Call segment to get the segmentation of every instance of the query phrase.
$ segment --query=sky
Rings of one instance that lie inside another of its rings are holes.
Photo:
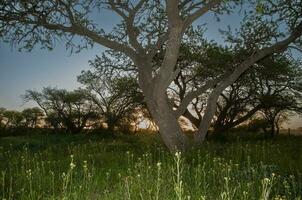
[[[89,69],[88,61],[100,54],[106,49],[96,44],[93,48],[83,50],[79,53],[73,54],[66,50],[64,43],[56,44],[55,48],[51,51],[41,50],[38,46],[30,52],[19,52],[17,47],[12,47],[6,43],[0,43],[0,107],[4,107],[8,109],[22,110],[25,107],[35,106],[35,103],[24,103],[21,96],[29,89],[41,90],[44,87],[48,86],[69,89],[74,89],[79,87],[80,85],[77,81],[77,76],[82,72],[80,71]],[[202,24],[207,23],[207,31],[205,36],[218,42],[223,44],[223,40],[218,30],[219,29],[227,29],[227,26],[238,27],[242,18],[236,14],[222,17],[220,22],[216,21],[212,14],[207,14],[199,19],[197,24]],[[96,13],[93,17],[99,21],[99,22],[105,30],[110,30],[113,24],[119,21],[111,12],[103,12],[100,15]],[[289,125],[294,128],[302,126],[302,118],[295,117]]]

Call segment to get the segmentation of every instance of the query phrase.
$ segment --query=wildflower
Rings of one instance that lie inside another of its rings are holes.
[[[181,152],[178,152],[178,150],[175,154],[176,157],[180,157],[181,156]]]
[[[83,161],[83,167],[86,171],[88,167],[87,166],[87,161],[85,161],[87,160]]]
[[[73,169],[74,169],[76,165],[72,162],[70,164],[70,168]]]
[[[31,169],[27,169],[29,170],[26,170],[26,173],[27,177],[31,177],[32,173]]]

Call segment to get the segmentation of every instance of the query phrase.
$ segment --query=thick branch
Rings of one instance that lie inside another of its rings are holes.
[[[244,116],[229,124],[226,125],[231,128],[236,126],[247,120],[254,115],[257,111],[261,109],[262,105],[260,104],[258,104],[258,105],[249,111]]]
[[[216,110],[216,103],[219,96],[224,89],[235,82],[242,73],[248,69],[251,65],[264,58],[274,53],[281,52],[285,50],[288,46],[291,43],[301,36],[302,32],[302,21],[292,33],[289,37],[275,44],[270,47],[265,48],[256,53],[252,55],[246,60],[239,65],[230,76],[226,77],[212,92],[207,102],[207,105],[203,119],[200,124],[196,139],[197,139],[197,142],[202,142],[210,125],[211,121]]]
[[[100,35],[95,31],[91,30],[84,26],[76,23],[74,21],[73,16],[69,16],[72,14],[69,10],[68,15],[68,19],[71,23],[71,25],[69,26],[61,24],[57,24],[51,23],[46,20],[46,16],[41,15],[38,19],[34,20],[21,15],[22,16],[15,15],[5,16],[7,15],[1,16],[0,15],[0,20],[6,21],[8,23],[12,22],[12,23],[17,21],[21,23],[26,26],[27,25],[32,25],[42,27],[49,30],[57,31],[61,31],[66,33],[70,33],[76,35],[82,36],[92,40],[93,41],[108,48],[124,53],[132,59],[136,59],[137,54],[136,53],[133,49],[126,45],[116,41],[109,39],[109,37]],[[34,16],[36,14],[34,13],[33,13]]]
[[[137,13],[142,7],[146,1],[147,0],[140,0],[134,8],[131,8],[125,5],[125,6],[122,7],[128,12],[128,14],[124,12],[124,11],[117,7],[121,3],[116,3],[112,0],[110,0],[109,3],[110,6],[113,11],[114,11],[122,17],[126,24],[126,32],[128,36],[131,46],[137,50],[138,52],[143,53],[144,51],[144,49],[142,45],[138,42],[137,38],[139,34],[139,32],[138,28],[134,26],[134,20]]]
[[[160,69],[154,80],[156,84],[157,90],[155,91],[162,93],[166,92],[166,90],[170,84],[174,79],[176,76],[178,72],[174,72],[178,57],[181,40],[182,21],[179,15],[178,2],[180,1],[176,0],[167,0],[167,5],[166,9],[168,20],[168,36],[168,40],[166,49],[163,61],[160,67]]]
[[[176,116],[179,117],[185,112],[187,108],[191,101],[197,97],[201,94],[205,92],[209,89],[214,87],[219,81],[221,79],[217,79],[209,81],[206,84],[196,90],[193,91],[187,94],[183,99],[180,105],[176,111],[175,112]]]

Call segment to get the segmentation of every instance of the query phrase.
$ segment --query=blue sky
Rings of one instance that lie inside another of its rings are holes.
[[[35,104],[31,103],[24,105],[21,96],[28,89],[34,89],[39,90],[47,86],[70,89],[74,89],[80,86],[76,80],[77,75],[79,75],[81,71],[89,69],[88,60],[94,59],[95,55],[99,55],[105,49],[97,44],[91,49],[83,50],[79,53],[70,55],[69,51],[66,51],[64,43],[55,45],[57,46],[52,51],[42,50],[37,47],[30,52],[19,52],[18,47],[13,48],[8,44],[4,43],[0,43],[0,107],[4,107],[8,109],[22,110],[21,109]],[[212,14],[208,14],[199,19],[197,23],[202,24],[207,23],[208,30],[205,36],[220,43],[224,43],[217,29],[226,29],[229,24],[233,27],[237,27],[239,25],[241,18],[236,14],[228,16],[222,16],[220,22],[217,22]],[[96,13],[93,17],[100,20],[99,22],[105,30],[110,30],[111,28],[118,20],[111,12],[102,12],[102,15]],[[301,118],[294,123],[295,124],[302,122]]]
[[[88,60],[92,58],[101,51],[101,47],[83,51],[78,54],[74,54],[70,55],[65,49],[64,45],[59,45],[51,52],[45,50],[35,49],[31,52],[18,52],[17,49],[13,49],[7,44],[1,44],[0,51],[1,58],[0,65],[0,107],[5,107],[9,109],[18,109],[22,104],[22,100],[20,96],[28,89],[35,89],[39,90],[44,87],[49,86],[70,89],[77,88],[79,85],[76,80],[77,75],[79,75],[81,71],[89,68],[88,64]]]
[[[18,52],[18,46],[14,48],[5,43],[0,43],[0,107],[5,107],[9,109],[21,109],[22,102],[21,95],[28,89],[35,89],[39,90],[44,87],[49,86],[69,89],[73,89],[80,86],[76,80],[77,75],[79,75],[82,70],[89,69],[88,60],[94,59],[95,55],[98,55],[105,49],[97,44],[91,49],[83,50],[79,53],[70,55],[69,51],[66,51],[64,43],[56,45],[52,51],[42,50],[37,47],[30,52]],[[234,23],[235,18],[228,17],[218,24],[212,15],[207,15],[199,20],[200,24],[208,23],[208,30],[207,34],[209,38],[222,41],[221,36],[219,39],[218,27],[222,28],[226,28],[226,24]],[[95,15],[94,18],[104,19],[100,22],[105,29],[109,30],[118,19],[111,13],[105,11],[105,17]],[[238,19],[236,23],[240,23]]]

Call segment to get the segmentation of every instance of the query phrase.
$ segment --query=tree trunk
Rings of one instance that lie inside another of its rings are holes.
[[[275,123],[273,121],[271,124],[271,136],[273,137],[275,134]]]
[[[107,129],[109,132],[113,132],[114,130],[114,123],[109,120],[105,123],[107,123]]]
[[[153,118],[157,125],[159,129],[159,132],[165,144],[168,148],[170,152],[185,151],[187,147],[187,139],[182,130],[179,124],[177,119],[174,114],[173,110],[169,104],[166,94],[161,94],[156,92],[152,92],[152,97],[149,97],[146,99],[148,107]]]
[[[280,129],[278,121],[280,120],[277,120],[274,122],[275,126],[275,135],[279,135]]]
[[[205,139],[212,120],[214,115],[216,111],[217,105],[217,101],[222,90],[220,89],[216,90],[218,91],[213,91],[207,101],[207,104],[204,116],[201,122],[197,132],[195,135],[194,140],[196,144],[202,144]]]
[[[166,92],[168,86],[173,80],[171,76],[171,72],[163,70],[160,74],[160,79],[158,78],[159,76],[152,78],[152,59],[146,60],[145,58],[141,58],[136,61],[138,66],[145,66],[137,68],[139,71],[138,76],[139,84],[144,94],[146,103],[151,115],[159,129],[160,136],[165,144],[172,153],[179,151],[185,151],[187,147],[187,139],[183,132],[173,111],[172,107],[169,102]],[[174,48],[170,48],[167,50],[175,50]],[[174,53],[171,53],[172,57],[175,56]],[[171,81],[167,80],[171,78]],[[177,60],[177,55],[175,60]]]

